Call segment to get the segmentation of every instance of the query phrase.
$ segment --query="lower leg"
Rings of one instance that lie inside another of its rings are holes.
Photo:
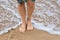
[[[24,32],[26,28],[26,12],[24,3],[23,2],[20,6],[20,4],[18,5],[18,9],[22,19],[22,25],[19,29],[20,32]]]
[[[27,26],[27,30],[32,30],[33,28],[31,21],[32,16],[34,9],[34,7],[35,3],[31,1],[29,1],[27,2],[28,8],[28,16],[27,21],[28,25]]]

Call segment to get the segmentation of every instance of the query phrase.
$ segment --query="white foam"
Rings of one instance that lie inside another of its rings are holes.
[[[60,35],[60,30],[57,31],[58,28],[58,26],[57,26],[59,23],[58,22],[60,19],[57,17],[59,12],[60,13],[60,10],[56,9],[56,6],[52,4],[50,1],[45,0],[41,2],[39,4],[37,0],[36,3],[35,3],[36,5],[35,5],[35,11],[33,15],[35,15],[39,17],[40,16],[40,18],[38,19],[37,17],[36,18],[32,18],[32,23],[33,23],[33,25],[36,29],[42,30],[47,32],[51,34],[56,34],[56,35]],[[14,29],[23,22],[19,21],[19,17],[21,19],[21,17],[20,16],[19,13],[17,13],[15,10],[12,9],[11,8],[7,7],[9,5],[8,2],[10,2],[14,4],[13,8],[14,6],[17,7],[17,3],[14,2],[11,0],[8,1],[8,0],[0,0],[1,3],[2,1],[6,2],[6,5],[3,4],[1,5],[5,9],[12,12],[14,16],[15,15],[17,18],[16,20],[14,20],[15,18],[13,19],[13,17],[12,17],[12,21],[16,21],[17,23],[16,25],[11,24],[13,25],[12,27],[11,26],[7,28],[6,28],[4,30],[0,31],[0,34],[2,34],[8,32],[8,30],[11,30],[12,28]],[[49,4],[51,7],[53,7],[54,10],[51,9],[51,10],[49,10],[49,7],[46,6],[46,4],[43,3],[41,3],[45,1],[46,3]],[[60,5],[60,0],[55,1]],[[57,20],[54,22],[54,19],[53,18],[55,17],[55,20]],[[54,12],[51,12],[51,10]],[[49,18],[51,16],[52,18]],[[39,19],[41,19],[40,21]],[[55,28],[56,30],[54,30]],[[55,12],[57,12],[55,13]],[[34,20],[34,19],[36,19]],[[0,20],[0,21],[2,21]],[[8,4],[8,5],[7,4]],[[17,8],[16,8],[17,9]],[[40,9],[41,8],[41,9]],[[56,16],[57,15],[57,16]],[[47,19],[48,18],[48,19]],[[47,20],[46,19],[47,19]],[[38,21],[37,20],[38,20]],[[50,21],[50,22],[49,22]],[[46,26],[45,26],[46,25]],[[60,26],[59,27],[60,27]]]

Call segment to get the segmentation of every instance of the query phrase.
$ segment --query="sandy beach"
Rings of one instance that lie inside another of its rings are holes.
[[[48,33],[41,30],[34,29],[33,31],[27,31],[23,33],[20,33],[18,30],[18,28],[14,29],[13,29],[7,33],[6,34],[0,35],[0,40],[60,40],[60,36],[56,35],[53,35]]]
[[[27,31],[23,33],[20,33],[18,29],[19,29],[18,24],[21,22],[21,18],[19,17],[20,15],[18,13],[17,5],[18,4],[16,0],[6,0],[6,1],[5,0],[0,0],[0,3],[1,5],[0,5],[0,33],[2,34],[1,31],[6,34],[0,35],[0,40],[60,40],[60,35],[58,35],[58,34],[60,34],[60,1],[59,0],[41,0],[42,1],[38,0],[38,1],[36,1],[36,7],[33,17],[35,19],[33,21],[34,22],[34,25],[36,29],[33,30],[31,31]],[[7,31],[10,30],[8,33],[5,33],[5,31]],[[16,29],[12,29],[12,28],[16,28]],[[53,33],[53,34],[49,34],[49,33]],[[37,29],[40,29],[40,30],[37,30]],[[54,35],[54,34],[57,34],[57,35]],[[12,30],[10,30],[11,28]],[[42,30],[44,30],[43,32]],[[46,33],[45,31],[47,31]],[[43,29],[41,30],[41,29]],[[38,13],[38,14],[37,13]],[[39,25],[38,25],[39,24]],[[17,26],[16,25],[17,25]],[[17,28],[16,27],[17,27]],[[45,29],[45,30],[44,29]]]

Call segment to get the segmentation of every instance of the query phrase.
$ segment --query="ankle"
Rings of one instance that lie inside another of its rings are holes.
[[[31,22],[31,18],[27,18],[27,21],[30,22]]]
[[[22,28],[26,28],[26,24],[22,24],[21,26]]]
[[[21,23],[24,25],[26,25],[26,21]]]
[[[31,21],[26,22],[29,23],[31,24]]]

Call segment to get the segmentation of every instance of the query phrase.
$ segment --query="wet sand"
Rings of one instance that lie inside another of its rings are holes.
[[[60,40],[60,36],[47,33],[47,32],[35,29],[32,31],[27,31],[24,33],[20,33],[18,30],[18,28],[14,29],[13,29],[8,32],[8,33],[1,35],[0,36],[0,40]],[[57,6],[59,7],[58,4]],[[56,4],[56,3],[55,2],[55,4]],[[15,9],[14,8],[14,10],[15,10]],[[0,25],[0,27],[1,27],[1,26]]]
[[[18,30],[18,28],[14,29],[13,29],[9,31],[9,32],[2,35],[0,35],[0,40],[60,40],[60,36],[56,35],[53,35],[43,31],[35,29],[32,31],[27,31],[23,33],[20,33]]]

